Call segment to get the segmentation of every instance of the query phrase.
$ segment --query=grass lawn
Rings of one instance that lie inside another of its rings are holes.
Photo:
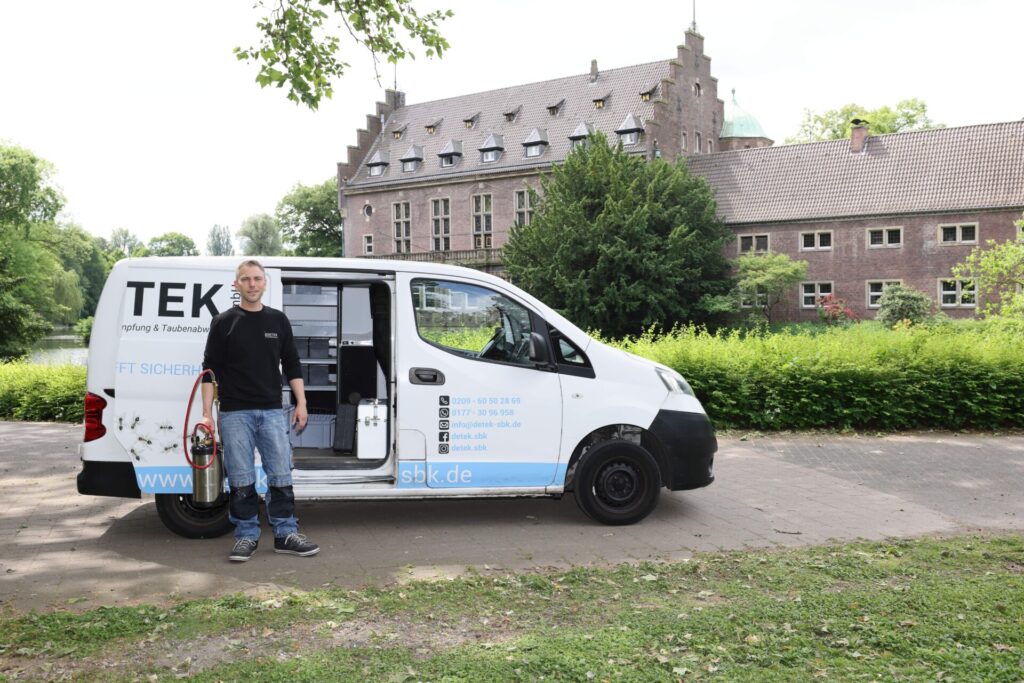
[[[185,675],[197,681],[479,681],[874,680],[1021,681],[1024,677],[1024,536],[1008,535],[872,542],[791,550],[701,554],[686,562],[501,575],[484,572],[458,579],[354,591],[327,589],[254,598],[241,596],[164,605],[0,617],[0,680],[172,680]]]

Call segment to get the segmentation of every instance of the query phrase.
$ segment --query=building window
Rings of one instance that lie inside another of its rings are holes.
[[[455,155],[448,155],[440,157],[441,161],[441,167],[450,167],[454,166],[455,162]]]
[[[952,279],[939,280],[939,290],[941,307],[946,308],[974,308],[976,303],[974,283],[970,280]]]
[[[446,198],[431,200],[432,231],[434,251],[446,251],[450,250],[450,200]]]
[[[369,167],[369,176],[374,177],[382,176],[386,167],[382,165],[375,165]]]
[[[880,280],[876,281],[867,281],[867,308],[880,308],[880,300],[886,289],[891,286],[903,284],[900,280]]]
[[[410,160],[402,162],[402,172],[413,172],[417,170],[419,166],[419,160]]]
[[[373,255],[373,235],[364,235],[364,255]]]
[[[533,145],[527,145],[525,148],[525,156],[531,158],[540,157],[543,153],[545,145],[541,144],[535,144]]]
[[[681,148],[685,154],[688,149],[688,137],[686,132],[683,132],[681,138]]]
[[[710,140],[707,140],[707,152],[709,153],[713,153],[714,149],[714,145],[713,140],[708,139]]]
[[[370,218],[373,213],[373,208],[371,204],[365,204],[362,211],[366,218]]]
[[[828,250],[832,250],[832,231],[819,231],[815,232],[806,232],[800,234],[800,251],[807,251]]]
[[[515,192],[515,221],[516,225],[529,225],[532,221],[532,217],[534,208],[531,202],[531,191],[523,189]]]
[[[492,248],[492,194],[487,194],[472,195],[472,220],[474,240],[474,248]]]
[[[501,150],[495,149],[493,150],[486,150],[482,152],[481,161],[485,163],[497,162],[501,155]]]
[[[699,82],[695,82],[693,86],[693,95],[698,98],[702,96],[702,87]]]
[[[578,139],[570,139],[570,149],[583,148],[586,144],[586,139],[582,138]]]
[[[639,131],[632,131],[625,133],[621,134],[620,138],[624,146],[631,146],[636,144],[639,140]]]
[[[603,109],[605,106],[605,100],[600,98],[593,101],[594,103],[595,109]]]
[[[898,248],[902,246],[902,227],[888,227],[884,228],[872,228],[867,230],[867,248]]]
[[[695,131],[694,148],[694,153],[701,153],[701,133]]]
[[[801,284],[801,308],[807,309],[810,308],[816,308],[820,298],[833,293],[833,284],[830,282],[806,282]]]
[[[744,235],[739,238],[739,254],[754,253],[763,253],[769,251],[769,238],[768,234],[760,234],[756,235]]]
[[[411,250],[411,207],[410,202],[399,202],[393,204],[394,249],[395,253],[409,253]]]
[[[950,224],[939,226],[940,244],[977,244],[977,224]]]
[[[763,308],[767,305],[768,295],[768,291],[766,287],[762,285],[756,285],[753,291],[748,290],[741,292],[740,303],[741,308]]]

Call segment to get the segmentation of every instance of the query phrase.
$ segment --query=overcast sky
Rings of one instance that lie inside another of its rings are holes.
[[[0,0],[0,141],[24,146],[53,163],[67,202],[65,218],[104,238],[115,228],[126,227],[145,241],[171,229],[188,235],[204,250],[209,227],[220,223],[235,231],[251,213],[270,212],[295,183],[314,184],[328,179],[394,76],[391,66],[382,68],[383,84],[378,86],[366,50],[345,42],[352,68],[336,87],[334,99],[313,113],[286,100],[283,91],[259,88],[254,82],[255,66],[236,61],[231,48],[257,42],[253,0],[178,0],[172,3],[135,0]],[[796,132],[805,107],[819,112],[851,101],[872,108],[914,96],[926,100],[932,119],[952,126],[1024,119],[1024,37],[1024,3],[1016,0],[713,0],[697,0],[696,21],[724,100],[735,87],[738,101],[778,143]],[[431,0],[417,3],[418,8],[448,7],[456,13],[440,28],[452,46],[442,60],[421,58],[398,66],[397,81],[411,103],[587,72],[595,57],[602,69],[671,58],[692,19],[692,2],[562,2],[558,0]],[[657,17],[630,14],[661,6]]]

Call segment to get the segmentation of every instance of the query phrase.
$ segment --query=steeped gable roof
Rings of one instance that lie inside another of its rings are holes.
[[[704,177],[715,190],[719,214],[730,224],[791,221],[810,219],[1024,207],[1024,121],[917,131],[869,137],[863,153],[850,153],[850,139],[732,151],[686,157],[690,172]]]
[[[412,144],[421,145],[425,161],[418,171],[390,177],[369,177],[365,162],[346,183],[348,190],[455,177],[467,174],[547,167],[564,159],[570,150],[570,137],[583,121],[611,136],[627,115],[632,113],[641,125],[654,117],[655,101],[641,102],[637,84],[654,84],[670,77],[670,60],[654,62],[601,71],[596,81],[591,82],[589,72],[561,78],[405,106],[393,112],[382,128],[389,133],[378,136],[366,157],[380,150],[396,157]],[[446,118],[462,121],[468,112],[481,112],[473,129],[460,128],[457,134],[469,149],[480,149],[491,134],[500,135],[516,149],[506,151],[498,161],[484,164],[476,157],[468,157],[454,167],[441,167],[436,159],[450,139],[443,135],[426,135],[426,126]],[[535,129],[546,130],[548,147],[542,158],[526,157],[520,146]],[[397,120],[407,128],[401,140],[394,140],[391,133]],[[562,101],[558,116],[552,116],[547,108]],[[604,109],[595,109],[594,99],[607,98]],[[503,114],[519,109],[514,121],[508,122]]]

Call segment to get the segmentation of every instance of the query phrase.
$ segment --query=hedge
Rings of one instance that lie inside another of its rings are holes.
[[[36,365],[22,362],[0,364],[0,418],[33,421],[55,421],[75,423],[83,423],[86,369],[80,366],[66,365]]]
[[[651,334],[614,343],[621,348],[668,365],[686,376],[717,427],[745,429],[865,429],[896,430],[912,428],[975,429],[1024,428],[1024,323],[971,321],[933,326],[886,328],[870,322],[837,328],[798,329],[779,333],[709,332],[700,328],[684,327],[662,336]],[[42,366],[12,363],[0,365],[0,418],[82,422],[86,369],[74,366]]]
[[[770,334],[745,334],[736,330],[714,334],[698,328],[682,328],[660,337],[652,334],[619,342],[616,346],[672,367],[686,377],[716,425],[722,428],[769,429],[847,428],[893,430],[912,428],[981,429],[1024,426],[1024,322],[972,322],[890,329],[873,323]]]

